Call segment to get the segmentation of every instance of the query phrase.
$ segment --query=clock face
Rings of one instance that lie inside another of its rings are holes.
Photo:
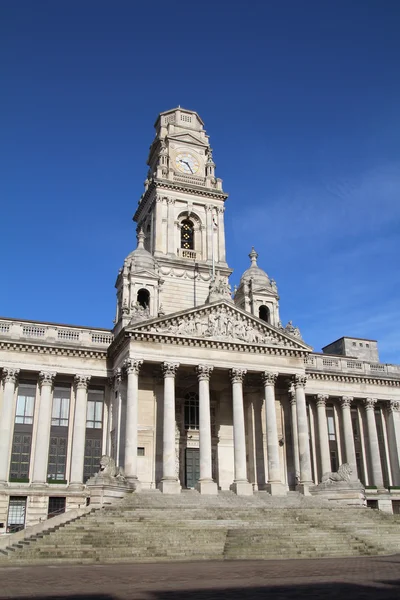
[[[175,161],[175,165],[178,170],[186,174],[195,174],[199,169],[199,162],[192,154],[185,152],[181,152],[176,155]]]

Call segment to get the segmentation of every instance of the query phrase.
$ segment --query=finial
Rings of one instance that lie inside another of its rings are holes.
[[[144,247],[145,235],[143,231],[143,228],[140,228],[137,234],[137,238],[138,248],[143,249]]]
[[[257,266],[257,262],[258,254],[255,250],[253,246],[252,249],[249,255],[249,257],[251,260],[251,266]]]

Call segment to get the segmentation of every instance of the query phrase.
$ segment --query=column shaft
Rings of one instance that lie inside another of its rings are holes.
[[[76,375],[75,380],[76,387],[75,404],[74,425],[72,443],[71,468],[70,486],[82,487],[83,479],[86,428],[87,408],[87,392],[88,384],[90,380],[90,376],[82,375]]]
[[[323,474],[331,471],[331,466],[329,442],[329,438],[326,413],[326,402],[329,396],[320,394],[316,396],[317,402],[318,431],[319,435],[319,444],[321,463],[322,476]]]
[[[390,458],[390,465],[393,483],[394,486],[400,486],[400,402],[396,401],[390,401],[388,405],[387,428],[388,432],[388,439]]]
[[[369,452],[372,476],[372,483],[380,489],[384,488],[381,464],[378,438],[375,415],[375,409],[376,399],[370,398],[366,398],[364,402],[366,410],[369,447]]]
[[[342,417],[343,425],[343,431],[346,462],[349,464],[352,471],[351,480],[357,480],[357,468],[352,421],[351,416],[351,403],[354,399],[351,397],[345,396],[341,398]]]
[[[175,375],[179,365],[175,363],[163,363],[162,368],[164,376],[164,400],[163,431],[163,475],[159,487],[163,493],[180,493],[180,485],[176,475],[175,427]]]
[[[275,493],[284,492],[281,482],[281,474],[279,452],[279,447],[275,401],[275,384],[277,377],[277,373],[264,372],[262,376],[264,385],[265,407],[266,428],[267,446],[268,474],[268,484],[267,488],[270,493]]]
[[[235,369],[231,369],[230,374],[232,385],[233,417],[233,431],[234,453],[234,482],[232,488],[238,495],[247,495],[252,494],[252,485],[247,481],[246,452],[245,425],[244,418],[243,393],[243,379],[247,370]]]
[[[209,380],[213,369],[213,367],[205,365],[199,365],[196,370],[199,382],[199,427],[200,449],[200,478],[197,487],[200,493],[213,494],[217,494],[217,485],[212,479],[212,450],[211,427],[210,402]]]
[[[7,485],[9,477],[10,460],[12,439],[14,429],[15,407],[14,395],[19,373],[19,369],[4,368],[2,372],[2,377],[4,384],[4,388],[2,408],[0,419],[0,485]]]
[[[52,394],[54,379],[57,373],[41,372],[39,378],[41,389],[39,404],[38,422],[36,436],[35,453],[34,451],[32,484],[44,485],[47,484],[47,472],[52,412]]]
[[[300,484],[304,486],[308,486],[312,484],[311,462],[308,425],[306,402],[305,393],[306,376],[300,375],[295,375],[294,381],[297,411],[297,423],[299,450],[300,474]]]
[[[128,359],[123,363],[127,373],[127,393],[126,416],[125,453],[125,458],[124,467],[125,475],[131,485],[135,490],[139,490],[139,484],[137,466],[138,427],[138,385],[139,371],[143,361],[132,359]]]
[[[300,470],[299,447],[298,440],[297,417],[297,413],[296,398],[294,388],[289,391],[291,410],[291,424],[292,430],[293,452],[293,457],[295,473],[295,483],[297,484],[300,480]]]

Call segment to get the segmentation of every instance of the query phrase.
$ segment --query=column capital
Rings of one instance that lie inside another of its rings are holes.
[[[350,396],[342,396],[340,399],[340,401],[342,409],[345,408],[350,408],[351,406],[352,401],[353,403],[354,398]]]
[[[400,401],[394,400],[387,402],[387,408],[389,413],[399,413],[400,411]]]
[[[295,389],[300,388],[305,388],[305,387],[307,380],[307,375],[303,374],[295,374],[293,377],[293,382]]]
[[[143,363],[143,360],[139,360],[132,358],[128,358],[123,362],[123,367],[127,374],[134,374],[138,375],[141,367]]]
[[[275,386],[276,381],[278,376],[278,373],[271,372],[267,371],[264,371],[261,375],[261,376],[264,386]]]
[[[49,372],[41,371],[39,374],[39,380],[41,388],[45,386],[49,386],[52,387],[54,382],[54,380],[57,374],[56,372]]]
[[[230,377],[232,383],[242,383],[247,371],[246,369],[242,369],[232,368],[234,369],[230,369],[229,373]]]
[[[377,400],[378,399],[369,397],[364,399],[363,398],[363,402],[366,410],[374,410],[375,406],[377,402]]]
[[[90,381],[91,377],[90,375],[85,375],[77,374],[74,379],[75,383],[77,389],[84,389],[86,390]]]
[[[161,364],[161,368],[164,378],[171,377],[175,377],[177,371],[179,367],[179,363],[171,363],[165,362]]]
[[[20,370],[18,369],[8,368],[6,367],[2,369],[2,373],[1,377],[4,383],[6,383],[11,382],[15,384],[17,383]]]
[[[213,371],[213,366],[207,365],[199,365],[195,367],[197,375],[198,381],[205,380],[209,380]]]
[[[317,402],[317,407],[321,406],[324,407],[326,406],[326,403],[329,398],[329,395],[323,394],[317,394],[315,397],[315,398]]]

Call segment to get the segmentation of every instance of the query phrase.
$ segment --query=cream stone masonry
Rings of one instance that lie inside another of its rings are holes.
[[[40,372],[39,377],[41,394],[40,392],[39,408],[38,423],[34,456],[33,463],[33,469],[32,482],[34,486],[42,486],[47,484],[47,472],[52,410],[52,394],[54,381],[56,376],[56,372]]]
[[[45,519],[56,510],[81,508],[92,494],[92,502],[121,495],[159,488],[164,494],[179,494],[182,488],[197,490],[203,495],[232,490],[239,495],[251,495],[254,490],[280,496],[296,489],[304,494],[314,493],[325,473],[351,471],[350,489],[357,490],[357,504],[365,500],[383,510],[400,511],[400,365],[380,364],[377,341],[345,337],[325,346],[322,353],[312,351],[295,323],[281,324],[277,282],[261,266],[262,259],[249,242],[249,264],[232,293],[226,256],[225,219],[228,195],[216,173],[216,161],[203,122],[196,112],[178,107],[159,114],[148,158],[143,192],[135,209],[136,246],[122,262],[116,278],[116,308],[113,330],[6,318],[0,318],[0,493],[0,533]],[[86,484],[97,472],[103,455],[103,462],[113,465],[115,478],[107,489]],[[350,502],[345,493],[336,495],[334,501]]]
[[[331,465],[329,443],[328,431],[326,413],[326,401],[329,399],[329,395],[319,394],[316,397],[317,403],[318,425],[319,440],[321,460],[322,473],[326,473],[331,471]]]
[[[91,375],[75,375],[76,396],[72,448],[70,487],[71,488],[81,488],[83,483],[84,452],[85,446],[86,417],[87,409],[87,390]]]
[[[7,486],[8,478],[11,444],[13,426],[13,422],[15,411],[15,387],[18,381],[19,369],[15,369],[3,368],[2,375],[2,379],[4,387],[0,425],[0,485]]]
[[[139,374],[143,361],[130,358],[125,360],[124,367],[127,374],[127,390],[126,413],[126,428],[125,451],[125,459],[124,466],[125,475],[131,487],[138,491],[140,488],[140,483],[138,477],[137,452],[138,442],[138,407],[139,401],[138,394],[139,387],[138,382]]]

